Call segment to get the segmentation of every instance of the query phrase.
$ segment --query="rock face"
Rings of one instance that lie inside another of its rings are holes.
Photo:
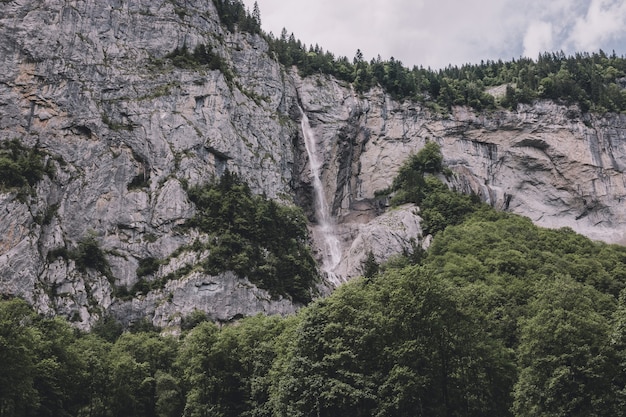
[[[56,175],[44,178],[36,187],[36,196],[20,203],[14,193],[1,194],[0,208],[4,214],[0,222],[0,292],[25,297],[42,311],[63,314],[87,328],[104,312],[132,311],[135,304],[159,325],[167,325],[171,320],[155,310],[158,303],[181,305],[182,292],[189,291],[189,305],[178,311],[179,315],[196,305],[218,320],[263,311],[282,314],[294,311],[292,304],[270,299],[266,292],[249,285],[236,286],[230,273],[215,278],[233,291],[221,290],[221,297],[194,299],[196,287],[187,283],[164,295],[148,294],[142,302],[112,298],[112,284],[130,287],[139,280],[136,272],[142,258],[166,259],[179,248],[196,238],[176,232],[176,227],[194,215],[195,208],[188,199],[183,184],[202,184],[230,169],[245,179],[254,191],[288,203],[297,179],[293,143],[299,136],[297,124],[288,118],[288,111],[295,103],[295,89],[283,80],[284,71],[267,53],[268,46],[260,37],[223,31],[211,1],[95,1],[4,1],[0,27],[0,139],[18,139],[27,146],[36,146],[48,154]],[[185,45],[192,49],[199,44],[208,46],[236,75],[233,81],[217,70],[176,68],[164,56]],[[73,260],[49,255],[56,249],[75,250],[86,236],[94,236],[111,267],[109,278],[96,271],[79,272]],[[176,257],[152,278],[158,278],[188,264]],[[183,279],[212,280],[195,275]],[[36,220],[48,212],[46,223]]]
[[[205,183],[229,170],[240,175],[256,193],[305,208],[314,228],[310,171],[299,125],[299,106],[306,112],[322,155],[322,180],[345,252],[336,272],[344,280],[359,274],[364,255],[370,251],[381,261],[423,240],[417,207],[405,207],[386,212],[374,199],[374,192],[389,186],[404,160],[430,140],[441,144],[445,163],[457,175],[450,185],[464,192],[474,192],[496,207],[528,216],[542,226],[567,226],[596,240],[626,243],[626,115],[595,116],[544,101],[510,111],[477,114],[463,107],[446,116],[433,114],[415,103],[396,103],[378,88],[359,96],[351,87],[324,75],[300,78],[296,69],[284,68],[271,57],[267,44],[260,36],[224,31],[211,1],[107,1],[16,0],[3,3],[0,29],[0,141],[17,139],[25,146],[39,148],[55,171],[37,183],[34,194],[25,198],[8,189],[0,196],[0,294],[23,296],[44,313],[64,315],[85,329],[106,313],[127,323],[146,317],[158,326],[173,326],[196,308],[223,322],[254,313],[289,314],[299,307],[285,299],[273,299],[267,292],[228,272],[210,277],[194,267],[211,254],[180,250],[203,236],[180,232],[178,227],[196,213],[184,186]],[[203,44],[224,61],[232,74],[206,68],[178,69],[167,56],[176,49]],[[121,297],[115,295],[114,287],[131,288],[139,279],[137,270],[143,259],[165,260],[147,279],[174,276],[163,289]],[[71,257],[62,254],[78,250],[88,237],[99,244],[111,271],[82,270]]]
[[[478,114],[467,108],[455,108],[450,116],[441,116],[430,113],[415,103],[398,103],[391,100],[381,91],[374,90],[362,97],[357,97],[345,88],[341,89],[335,81],[321,77],[319,83],[327,83],[322,88],[304,87],[300,90],[303,103],[309,103],[310,119],[327,145],[329,165],[327,180],[329,188],[336,190],[333,207],[337,216],[351,219],[358,210],[355,205],[374,197],[374,192],[389,186],[398,170],[409,154],[418,152],[428,140],[437,142],[441,147],[445,164],[457,175],[450,185],[464,192],[474,192],[495,207],[527,216],[540,225],[548,227],[569,227],[593,239],[614,243],[626,244],[626,194],[624,170],[626,163],[626,115],[611,115],[599,116],[581,113],[577,108],[560,106],[551,102],[537,102],[533,105],[520,105],[516,111],[502,111]]]

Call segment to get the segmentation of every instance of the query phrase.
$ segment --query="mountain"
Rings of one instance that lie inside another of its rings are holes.
[[[511,109],[476,110],[466,106],[454,106],[449,113],[388,93],[378,85],[365,91],[325,73],[304,74],[296,67],[282,65],[266,36],[234,26],[216,6],[224,2],[162,0],[99,1],[3,1],[0,22],[0,121],[2,189],[0,196],[0,291],[5,297],[22,296],[41,313],[65,316],[84,329],[108,314],[127,325],[145,318],[156,326],[171,327],[196,310],[205,311],[213,320],[224,322],[258,313],[290,314],[303,304],[294,295],[230,270],[213,271],[205,266],[217,255],[212,242],[225,237],[192,225],[204,209],[194,203],[192,191],[232,174],[249,188],[251,194],[290,207],[300,207],[308,218],[314,255],[320,266],[321,278],[310,290],[312,296],[326,293],[340,283],[360,274],[369,252],[379,262],[429,241],[420,227],[419,207],[407,205],[392,209],[375,193],[390,186],[405,160],[433,141],[441,147],[449,186],[464,193],[474,193],[494,207],[530,217],[537,224],[550,227],[568,227],[591,238],[613,243],[626,243],[626,178],[626,115],[582,112],[579,106],[538,99]],[[321,194],[315,192],[316,180],[305,142],[307,130],[316,144]],[[329,232],[338,241],[341,254],[338,264],[328,268],[325,246]],[[325,228],[315,204],[322,198],[327,201],[331,232]]]

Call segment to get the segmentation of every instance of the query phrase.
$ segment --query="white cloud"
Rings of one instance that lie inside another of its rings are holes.
[[[552,50],[554,46],[553,35],[553,29],[552,24],[548,22],[539,21],[537,22],[532,22],[528,27],[524,36],[523,43],[523,49],[524,47],[523,55],[535,59],[542,52]]]
[[[583,51],[592,51],[601,48],[604,43],[617,37],[623,36],[626,23],[626,3],[621,0],[616,1],[604,0],[592,0],[586,15],[578,18],[575,23],[572,29],[571,34],[568,40],[576,50]]]

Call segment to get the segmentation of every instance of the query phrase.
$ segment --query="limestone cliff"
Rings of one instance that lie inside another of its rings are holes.
[[[461,107],[454,108],[452,114],[443,116],[432,113],[412,102],[396,103],[378,89],[358,98],[346,88],[340,89],[334,80],[322,78],[323,88],[319,89],[310,84],[303,86],[300,93],[319,125],[320,135],[327,141],[332,169],[328,171],[329,186],[335,188],[334,209],[337,216],[354,217],[355,205],[373,197],[375,191],[387,188],[408,154],[416,153],[428,139],[440,144],[446,165],[456,174],[450,185],[464,192],[474,192],[495,207],[530,217],[537,224],[548,227],[569,227],[593,239],[614,243],[626,244],[626,207],[623,203],[626,193],[624,171],[626,164],[626,115],[608,114],[604,115],[584,114],[576,107],[568,107],[541,100],[532,105],[519,105],[516,111],[499,111],[480,113]]]
[[[381,261],[422,240],[417,207],[386,211],[373,200],[374,192],[388,186],[408,154],[418,151],[428,139],[440,143],[446,163],[456,174],[450,185],[465,192],[473,191],[496,207],[529,216],[540,225],[572,228],[595,239],[626,244],[626,209],[621,200],[626,197],[626,115],[595,116],[545,101],[506,112],[477,113],[458,107],[449,115],[434,114],[416,103],[397,103],[378,88],[360,96],[349,86],[323,75],[300,78],[295,68],[283,68],[272,56],[262,37],[223,29],[211,1],[137,0],[98,2],[94,0],[16,0],[2,3],[0,25],[0,141],[16,139],[25,146],[39,148],[55,171],[38,182],[33,194],[25,197],[7,189],[0,196],[0,293],[23,296],[44,313],[65,315],[86,329],[107,312],[127,323],[145,317],[160,326],[176,325],[183,316],[198,308],[221,322],[256,313],[287,314],[298,308],[287,299],[278,299],[229,272],[211,277],[193,267],[211,254],[178,249],[205,237],[181,232],[178,227],[194,214],[195,208],[186,195],[185,186],[207,182],[229,169],[247,181],[254,192],[306,209],[315,233],[310,171],[299,125],[299,106],[306,112],[322,154],[322,182],[335,219],[344,254],[336,273],[344,280],[359,274],[361,262],[369,250]],[[163,289],[121,298],[114,295],[113,286],[129,288],[138,281],[137,270],[143,259],[167,260],[148,277],[156,280],[180,271]],[[223,61],[228,71],[177,67],[168,56],[178,48],[192,48],[203,44]],[[110,266],[110,273],[77,267],[75,260],[59,253],[76,250],[86,238],[97,242]]]

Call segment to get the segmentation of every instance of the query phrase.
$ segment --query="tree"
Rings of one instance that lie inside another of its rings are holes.
[[[353,64],[356,65],[362,62],[363,62],[364,59],[362,51],[359,49],[358,48],[353,59]]]
[[[277,415],[302,416],[329,416],[342,415],[365,416],[449,416],[507,415],[510,402],[508,395],[513,380],[512,357],[502,345],[485,332],[485,325],[461,311],[451,286],[414,266],[401,269],[391,269],[370,280],[363,280],[341,287],[330,297],[309,307],[304,313],[279,371],[281,375],[274,399],[282,407],[276,410]]]
[[[611,416],[610,357],[603,349],[608,345],[610,326],[606,315],[611,305],[611,299],[582,284],[564,276],[551,281],[543,281],[538,285],[536,298],[528,306],[533,315],[522,321],[518,358],[520,374],[514,390],[515,399],[513,408],[517,416]]]
[[[230,270],[242,277],[246,277],[260,287],[269,290],[272,295],[290,296],[295,302],[308,303],[311,299],[317,274],[314,260],[308,246],[306,220],[300,208],[280,205],[264,196],[253,195],[248,185],[235,175],[226,171],[217,184],[209,184],[202,187],[195,187],[189,190],[189,198],[195,203],[198,210],[194,218],[187,223],[187,227],[195,227],[214,236],[206,245],[212,255],[204,262],[205,272],[214,273]]]
[[[612,391],[615,397],[615,406],[612,415],[618,417],[622,417],[626,416],[626,289],[621,291],[619,298],[618,306],[613,316],[612,331],[610,343],[612,348],[616,353],[616,357],[614,369],[614,375]]]
[[[183,415],[184,405],[184,398],[180,382],[178,378],[171,374],[160,370],[155,373],[155,386],[156,402],[155,407],[157,416],[162,417],[179,417]]]
[[[75,260],[77,269],[82,272],[86,272],[87,269],[93,269],[110,278],[111,273],[109,264],[104,253],[97,242],[95,235],[90,234],[82,239],[73,253],[73,257]]]
[[[218,342],[218,327],[212,323],[204,322],[195,327],[186,337],[182,344],[180,353],[176,362],[176,367],[180,369],[186,395],[184,411],[184,416],[198,417],[217,416],[224,415],[225,408],[224,393],[239,389],[239,385],[234,381],[221,380],[217,367],[228,367],[231,360],[228,356],[222,356],[215,347]],[[227,363],[222,363],[222,359]]]
[[[177,343],[173,338],[146,332],[135,333],[125,332],[115,343],[112,350],[112,357],[114,396],[113,402],[121,412],[149,417],[157,415],[158,405],[163,406],[163,401],[159,402],[159,396],[157,390],[157,373],[160,378],[161,389],[168,387],[163,394],[175,402],[176,398],[172,393],[173,365],[178,349]],[[183,401],[179,397],[178,404]]]
[[[0,373],[0,417],[22,416],[36,413],[39,405],[39,396],[33,384],[37,374],[37,346],[41,336],[32,326],[35,316],[32,310],[23,300],[17,299],[0,302],[0,361],[3,369]]]
[[[71,347],[75,343],[76,335],[74,331],[67,322],[59,318],[48,319],[39,317],[33,324],[41,336],[37,345],[37,354],[36,373],[34,384],[39,396],[38,416],[69,416],[76,415],[80,408],[82,397],[81,392],[80,377],[82,370],[78,355]]]
[[[75,343],[71,345],[70,349],[75,353],[78,359],[80,372],[78,380],[81,387],[81,409],[78,415],[85,415],[90,417],[111,416],[112,401],[112,368],[110,360],[110,352],[112,348],[112,344],[92,334],[85,336],[78,338]]]
[[[110,363],[111,383],[111,388],[110,409],[114,417],[129,417],[139,415],[154,416],[154,408],[149,398],[151,394],[153,382],[149,377],[148,367],[146,363],[139,362],[127,352],[122,351],[114,345],[111,355]],[[146,403],[149,406],[145,408]]]
[[[379,264],[376,260],[375,256],[371,250],[367,254],[366,258],[363,262],[362,268],[362,276],[366,278],[373,278],[379,271]]]
[[[257,1],[255,1],[253,7],[253,9],[252,16],[254,20],[259,28],[261,27],[261,16],[260,9],[258,5]]]

